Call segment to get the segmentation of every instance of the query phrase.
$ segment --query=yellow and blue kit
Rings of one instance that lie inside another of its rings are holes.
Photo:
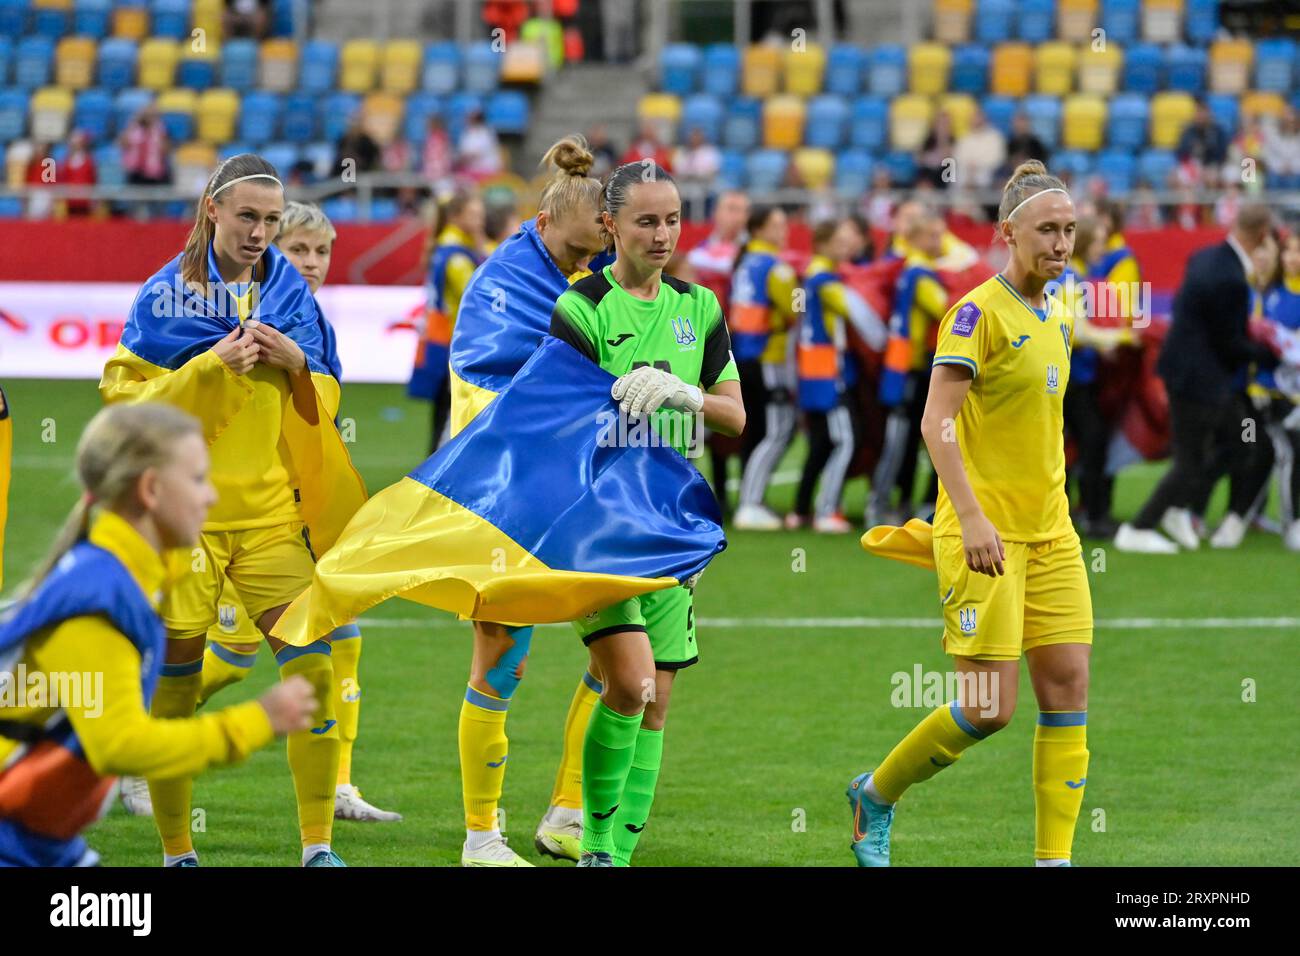
[[[481,259],[470,236],[454,225],[449,225],[439,234],[426,279],[427,298],[425,327],[418,347],[407,392],[410,397],[435,401],[447,375],[451,339],[461,300],[471,278]]]

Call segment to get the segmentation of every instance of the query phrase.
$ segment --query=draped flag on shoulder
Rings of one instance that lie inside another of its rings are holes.
[[[715,497],[698,470],[661,438],[631,441],[628,437],[653,435],[652,429],[628,429],[609,393],[613,377],[563,342],[548,336],[510,384],[456,437],[403,479],[375,495],[353,518],[335,546],[318,560],[312,586],[289,607],[272,633],[291,644],[303,646],[389,597],[398,596],[474,619],[511,624],[567,622],[631,597],[672,587],[700,571],[726,546]]]

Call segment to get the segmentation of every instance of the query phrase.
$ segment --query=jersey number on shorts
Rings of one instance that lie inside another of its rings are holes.
[[[671,363],[667,360],[656,360],[653,364],[654,368],[671,374]],[[651,363],[644,361],[634,361],[631,366],[631,370],[633,370],[650,365]]]

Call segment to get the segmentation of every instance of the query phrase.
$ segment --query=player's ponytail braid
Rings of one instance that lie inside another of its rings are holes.
[[[1060,179],[1049,174],[1042,160],[1030,159],[1018,165],[1004,187],[998,211],[998,220],[1003,221],[1027,198],[1043,190],[1052,189],[1066,191],[1064,184]]]
[[[208,248],[215,234],[215,223],[207,217],[207,199],[228,183],[236,179],[249,176],[269,176],[278,180],[279,176],[274,166],[258,155],[250,153],[243,153],[227,159],[218,166],[197,201],[195,219],[182,256],[181,269],[183,282],[197,290],[205,290],[209,279],[206,273]],[[219,204],[224,200],[224,195],[219,195],[213,201]]]

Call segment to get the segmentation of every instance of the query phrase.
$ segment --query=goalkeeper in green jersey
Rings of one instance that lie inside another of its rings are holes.
[[[666,443],[687,456],[698,446],[696,415],[715,431],[735,437],[744,429],[745,415],[737,372],[719,302],[709,289],[662,275],[681,234],[681,200],[675,183],[664,169],[647,160],[625,164],[612,172],[605,186],[603,221],[617,251],[614,263],[574,284],[557,300],[549,330],[616,377],[611,391],[623,414],[617,440]],[[648,817],[661,764],[665,719],[676,672],[697,662],[692,583],[614,604],[575,623],[605,688],[589,723],[584,743],[582,780],[584,825],[580,866],[627,865]]]

